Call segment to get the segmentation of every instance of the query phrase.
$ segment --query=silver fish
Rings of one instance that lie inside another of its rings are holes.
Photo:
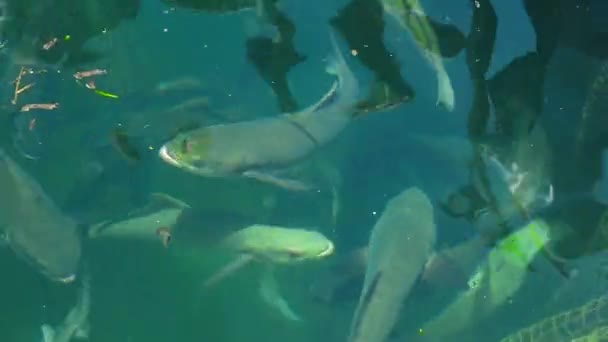
[[[274,117],[228,124],[212,125],[179,134],[160,148],[159,155],[162,160],[171,165],[205,177],[225,177],[236,176],[254,179],[292,190],[305,190],[310,187],[297,184],[297,181],[282,178],[275,171],[287,168],[306,158],[320,147],[332,140],[349,124],[357,113],[356,106],[359,89],[357,80],[339,51],[333,35],[332,40],[336,51],[326,70],[337,77],[337,81],[321,100],[315,104],[299,112],[286,114]]]
[[[400,193],[388,202],[384,211],[372,231],[369,244],[368,261],[363,288],[351,325],[349,341],[354,342],[383,342],[387,340],[394,327],[400,313],[402,304],[424,268],[427,261],[432,254],[436,238],[436,230],[432,205],[426,194],[417,188],[410,188]]]
[[[0,149],[0,192],[5,199],[0,207],[0,227],[4,227],[4,235],[10,247],[21,257],[35,266],[37,270],[52,280],[68,283],[75,280],[81,254],[81,241],[77,231],[77,226],[76,222],[62,213],[52,200],[45,193],[41,186],[5,153]]]

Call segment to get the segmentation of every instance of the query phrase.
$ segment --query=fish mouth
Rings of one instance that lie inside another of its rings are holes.
[[[335,247],[333,243],[331,242],[329,242],[329,243],[325,250],[324,250],[319,254],[317,256],[318,258],[322,258],[330,255],[333,254]]]
[[[171,165],[178,167],[180,166],[178,162],[171,154],[168,149],[166,145],[163,145],[159,150],[158,154],[161,159]]]

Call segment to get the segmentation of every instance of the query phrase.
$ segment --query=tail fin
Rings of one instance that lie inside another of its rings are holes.
[[[333,52],[327,59],[328,60],[326,68],[326,72],[336,76],[338,79],[338,91],[347,93],[353,95],[353,97],[357,97],[358,93],[358,81],[349,67],[341,51],[334,33],[330,30],[330,39]]]
[[[330,31],[330,38],[334,51],[327,59],[326,71],[330,74],[335,75],[337,79],[334,85],[326,95],[316,104],[307,109],[311,111],[315,111],[326,108],[329,106],[337,106],[340,110],[348,111],[349,108],[354,110],[359,93],[359,88],[358,81],[346,62],[346,61],[340,50],[334,34]]]
[[[329,34],[333,52],[328,57],[328,64],[326,68],[326,71],[331,74],[338,76],[344,67],[348,68],[346,61],[340,49],[334,32],[330,30]]]

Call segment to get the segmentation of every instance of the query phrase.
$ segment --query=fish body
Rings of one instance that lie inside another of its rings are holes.
[[[504,236],[510,232],[525,226],[542,212],[553,206],[555,201],[554,189],[548,175],[546,154],[541,154],[543,149],[523,148],[511,155],[500,155],[488,145],[481,145],[478,165],[472,169],[472,183],[481,198],[486,205],[475,213],[475,224],[480,233],[493,241]],[[529,140],[530,146],[541,146],[543,140]],[[527,145],[527,141],[522,141],[521,145]],[[536,160],[531,158],[540,155]]]
[[[449,341],[452,334],[468,328],[487,317],[516,293],[523,283],[529,271],[531,263],[551,239],[548,225],[543,220],[534,220],[519,230],[510,234],[499,242],[495,247],[490,250],[475,272],[468,278],[468,289],[464,291],[436,317],[425,324],[422,329],[425,333],[425,341]]]
[[[77,339],[88,339],[89,321],[89,315],[91,302],[90,291],[90,281],[87,275],[83,279],[82,286],[78,300],[75,306],[70,310],[61,324],[54,328],[49,325],[45,324],[41,327],[43,337],[42,342],[68,342]]]
[[[301,321],[300,316],[294,312],[280,293],[278,284],[273,273],[274,265],[289,265],[309,261],[320,260],[334,253],[334,244],[322,234],[313,230],[298,228],[289,228],[256,224],[241,229],[231,234],[224,239],[222,246],[237,253],[237,258],[232,262],[228,264],[205,281],[204,287],[208,288],[215,285],[252,262],[262,262],[266,266],[259,283],[259,293],[261,297],[270,307],[279,312],[282,316],[291,321]]]
[[[380,218],[372,230],[368,253],[368,262],[362,292],[351,325],[349,341],[354,342],[382,342],[388,339],[398,318],[401,309],[402,303],[407,296],[432,253],[436,238],[436,231],[432,204],[425,193],[415,187],[404,191],[390,200]]]
[[[322,234],[316,231],[302,228],[289,228],[277,226],[255,224],[237,231],[226,238],[223,243],[224,246],[241,254],[249,254],[262,261],[267,261],[276,264],[288,264],[310,260],[319,259],[331,255],[335,249],[333,243]]]
[[[517,216],[525,218],[533,211],[538,208],[546,207],[553,202],[553,188],[551,184],[547,184],[546,189],[542,189],[540,185],[532,184],[526,171],[520,169],[517,163],[512,163],[509,169],[494,156],[485,154],[482,158],[485,166],[487,190],[481,192],[485,200],[496,205],[498,211],[506,218]]]
[[[104,222],[91,226],[88,231],[88,237],[92,239],[103,239],[107,238],[120,239],[129,239],[154,241],[158,240],[158,229],[161,227],[172,227],[177,223],[184,210],[190,208],[187,204],[172,198],[167,195],[155,193],[151,197],[150,202],[145,206],[129,214],[127,218],[119,220]]]
[[[358,82],[338,50],[326,70],[337,77],[337,81],[319,102],[299,112],[286,114],[274,117],[236,123],[213,125],[178,134],[175,138],[164,144],[159,151],[160,158],[169,164],[202,176],[213,177],[244,176],[272,183],[272,177],[266,172],[286,168],[303,159],[336,137],[351,121],[356,110],[357,97],[359,92]],[[337,51],[337,44],[334,39],[334,43]],[[276,185],[282,185],[277,180]]]
[[[455,97],[450,78],[443,63],[438,37],[425,12],[418,0],[382,0],[382,4],[385,12],[395,18],[404,29],[408,31],[421,53],[436,73],[438,88],[438,94],[437,105],[448,111],[452,111],[455,106]]]
[[[75,279],[81,256],[81,242],[78,232],[78,226],[76,222],[62,213],[52,200],[47,196],[42,187],[5,153],[0,150],[0,191],[6,200],[0,207],[0,227],[4,226],[4,233],[10,247],[21,257],[35,266],[37,270],[52,280],[64,282],[70,282]]]
[[[247,226],[228,235],[221,241],[220,246],[225,249],[237,254],[236,258],[205,281],[205,287],[211,287],[253,262],[260,262],[269,265],[286,265],[321,259],[333,254],[335,248],[333,242],[317,231],[301,228],[289,228],[277,226],[256,224]]]

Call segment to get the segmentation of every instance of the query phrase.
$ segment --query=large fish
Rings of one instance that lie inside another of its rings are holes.
[[[179,134],[160,148],[159,155],[165,162],[182,169],[205,177],[221,177],[238,176],[252,178],[293,190],[305,190],[309,187],[295,180],[282,178],[272,171],[284,169],[307,157],[319,148],[335,138],[351,121],[356,113],[357,98],[359,91],[357,80],[338,50],[337,44],[332,35],[332,41],[336,50],[336,54],[328,65],[327,71],[336,76],[337,80],[319,102],[299,112],[244,122],[208,126]]]
[[[185,203],[166,195],[158,193],[151,194],[150,202],[145,206],[132,212],[125,218],[118,220],[102,222],[91,226],[88,230],[88,238],[93,239],[102,239],[106,238],[119,239],[148,240],[158,241],[157,230],[162,227],[173,227],[178,221],[184,210],[188,209],[189,205]]]
[[[255,224],[236,231],[225,238],[220,245],[225,248],[237,254],[237,258],[208,279],[204,284],[205,288],[211,287],[243,267],[253,262],[261,262],[267,266],[260,280],[259,292],[262,298],[270,307],[276,310],[284,317],[292,321],[301,321],[300,316],[294,312],[280,293],[278,284],[274,276],[273,265],[291,265],[309,261],[320,260],[333,254],[334,244],[322,234],[316,231],[302,228],[289,228],[277,226]]]
[[[349,341],[354,342],[381,342],[386,341],[392,331],[400,313],[402,303],[407,296],[432,253],[436,238],[436,231],[433,214],[433,207],[425,193],[416,188],[409,188],[390,200],[380,218],[373,228],[370,239],[368,257],[368,262],[362,291],[351,326]]]
[[[0,229],[3,228],[8,244],[19,256],[33,264],[39,271],[52,280],[63,282],[72,282],[76,277],[81,254],[81,242],[76,222],[62,213],[52,200],[45,193],[41,186],[5,153],[0,149],[0,192],[4,199],[0,208]]]
[[[457,245],[441,249],[433,253],[426,262],[423,270],[413,291],[414,295],[434,293],[439,291],[448,292],[455,290],[460,290],[468,286],[468,277],[475,269],[488,250],[483,239],[477,236]],[[335,304],[345,301],[356,300],[359,294],[368,262],[368,245],[354,250],[336,259],[332,266],[312,281],[311,292],[313,298],[327,304]]]
[[[413,341],[448,341],[453,340],[452,335],[467,329],[481,322],[506,303],[521,287],[535,258],[552,239],[549,225],[544,220],[534,220],[524,227],[503,239],[488,253],[479,266],[478,270],[471,275],[468,281],[469,287],[435,317],[426,323],[422,328],[423,336],[416,337],[412,336]],[[547,264],[537,263],[544,269]]]

